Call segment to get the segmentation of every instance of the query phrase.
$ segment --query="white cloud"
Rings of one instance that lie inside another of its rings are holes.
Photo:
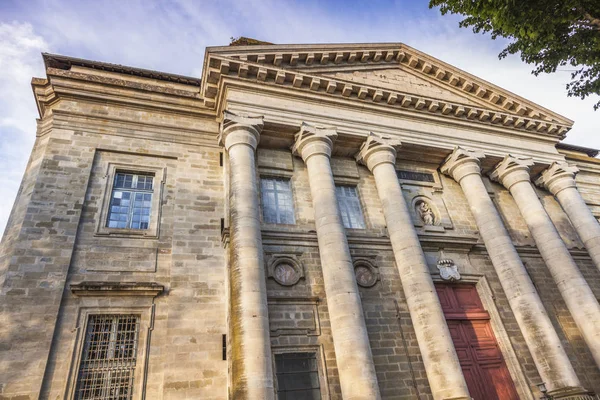
[[[458,28],[458,16],[441,16],[437,10],[428,10],[425,4],[399,1],[391,4],[378,1],[356,5],[340,3],[336,6],[314,0],[293,1],[261,0],[167,0],[115,0],[93,1],[32,0],[25,6],[19,1],[12,8],[0,9],[0,88],[4,96],[0,99],[0,166],[4,173],[0,177],[0,231],[5,224],[35,136],[35,119],[37,114],[29,83],[32,76],[43,76],[42,60],[39,53],[50,49],[61,54],[193,76],[200,76],[205,46],[227,45],[230,37],[243,35],[277,43],[403,42],[575,120],[575,128],[568,134],[567,142],[593,147],[600,147],[600,135],[595,135],[597,114],[592,111],[593,100],[584,101],[566,97],[564,86],[570,75],[565,72],[536,78],[530,74],[531,67],[524,64],[515,56],[499,61],[496,56],[503,46],[503,41],[492,41],[489,36],[475,35],[470,30]]]
[[[0,23],[0,94],[0,111],[0,171],[0,187],[2,191],[0,198],[0,232],[2,232],[10,213],[35,138],[37,113],[30,83],[33,76],[45,76],[40,52],[49,50],[47,44],[40,36],[35,34],[31,25],[27,23],[11,22],[13,23]]]

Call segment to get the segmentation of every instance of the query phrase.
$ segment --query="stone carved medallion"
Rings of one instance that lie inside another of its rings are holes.
[[[275,266],[273,274],[274,279],[279,283],[287,286],[292,285],[298,281],[299,275],[294,267],[290,264],[285,262],[281,262]]]
[[[292,286],[298,283],[299,280],[304,277],[304,273],[302,265],[295,256],[279,255],[273,255],[268,263],[268,277],[273,279],[282,286]]]
[[[440,276],[443,280],[450,281],[457,281],[461,279],[460,273],[458,272],[458,268],[454,261],[450,259],[443,259],[438,261],[437,265],[438,271],[439,269]]]
[[[375,285],[379,279],[379,274],[377,268],[372,265],[368,260],[361,260],[354,261],[354,268],[356,280],[358,285],[362,287],[371,287]]]

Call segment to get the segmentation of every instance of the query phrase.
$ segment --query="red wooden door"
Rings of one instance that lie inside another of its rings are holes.
[[[499,348],[491,327],[489,314],[484,308],[474,285],[460,285],[436,284],[436,288],[468,387],[472,398],[476,400],[518,400],[518,396],[513,382]]]

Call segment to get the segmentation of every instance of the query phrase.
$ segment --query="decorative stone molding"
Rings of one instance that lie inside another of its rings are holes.
[[[357,284],[362,287],[368,288],[374,286],[380,279],[379,269],[372,262],[372,261],[366,258],[355,258],[353,264],[356,277]]]
[[[460,180],[466,176],[473,174],[481,174],[480,160],[486,157],[484,153],[477,151],[457,146],[451,154],[446,159],[440,168],[442,173],[451,177],[455,180],[460,183]]]
[[[441,279],[452,282],[461,280],[461,276],[458,271],[458,267],[453,260],[449,259],[442,259],[437,262],[437,267],[439,271]]]
[[[270,257],[267,264],[267,277],[273,279],[282,286],[292,286],[296,284],[305,277],[303,265],[299,259],[294,255],[279,255],[275,254]]]
[[[378,164],[385,162],[390,163],[395,166],[397,149],[401,147],[401,142],[388,136],[386,136],[370,132],[365,142],[364,141],[355,157],[356,161],[361,164],[366,165],[371,172]]]
[[[531,157],[517,156],[508,154],[500,163],[499,162],[489,176],[492,181],[498,182],[510,190],[510,187],[516,183],[523,181],[530,181],[529,169],[534,163]]]
[[[256,150],[260,137],[263,126],[263,116],[252,116],[244,114],[235,114],[226,110],[223,113],[223,120],[218,138],[219,145],[223,145],[228,152],[231,146],[235,144],[247,144]]]
[[[566,162],[554,162],[551,166],[544,170],[539,177],[535,180],[535,184],[540,187],[549,190],[554,195],[567,188],[572,187],[576,188],[575,175],[580,171],[576,166],[567,164]]]
[[[303,122],[299,131],[295,136],[295,142],[291,149],[293,155],[301,157],[305,162],[309,159],[308,158],[316,154],[323,154],[330,158],[334,140],[335,141],[337,137],[337,133],[335,128],[328,127],[314,126]]]
[[[405,57],[404,51],[393,54],[403,60],[410,59],[404,66],[418,70],[421,74],[427,70],[426,77],[434,82],[440,81],[458,90],[474,94],[478,102],[485,100],[492,109],[449,102],[408,93],[386,89],[354,82],[350,83],[329,77],[311,75],[296,68],[286,68],[286,59],[292,60],[283,54],[283,62],[278,65],[269,62],[270,57],[265,56],[241,58],[237,59],[215,54],[208,54],[208,64],[204,76],[202,90],[206,107],[215,108],[220,88],[219,83],[223,77],[241,78],[274,85],[306,90],[353,100],[374,102],[386,107],[399,108],[417,112],[444,115],[476,122],[536,132],[562,138],[570,128],[568,121],[559,121],[556,116],[550,117],[548,111],[534,111],[533,104],[526,107],[512,100],[508,101],[504,95],[495,93],[495,89],[482,89],[483,82],[476,84],[465,84],[466,80],[454,72],[439,73],[439,68],[422,68],[423,64],[419,57]],[[302,54],[294,60],[305,60],[309,66],[315,58]],[[383,53],[381,59],[394,59],[387,56],[389,50]],[[374,58],[376,52],[368,52],[367,59]],[[337,57],[325,57],[325,65]],[[323,53],[316,53],[319,58],[323,61]]]
[[[156,297],[164,291],[164,286],[154,282],[95,282],[91,281],[72,284],[71,283],[70,288],[72,294],[79,297],[88,296],[147,296]]]

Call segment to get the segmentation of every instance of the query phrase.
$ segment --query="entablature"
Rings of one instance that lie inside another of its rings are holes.
[[[513,127],[527,129],[541,133],[563,135],[573,125],[571,120],[508,91],[401,43],[381,44],[268,45],[223,47],[208,47],[205,59],[201,93],[208,99],[216,98],[219,76],[236,74],[241,77],[279,84],[289,84],[298,88],[305,88],[362,100],[385,103],[432,112],[445,110],[445,115],[458,115]],[[459,108],[460,104],[432,104],[431,100],[408,94],[353,84],[319,75],[325,72],[366,69],[399,68],[411,72],[426,80],[467,97],[481,105],[481,110],[471,106],[463,111]],[[544,126],[544,122],[557,127]],[[488,116],[483,111],[492,112]]]

